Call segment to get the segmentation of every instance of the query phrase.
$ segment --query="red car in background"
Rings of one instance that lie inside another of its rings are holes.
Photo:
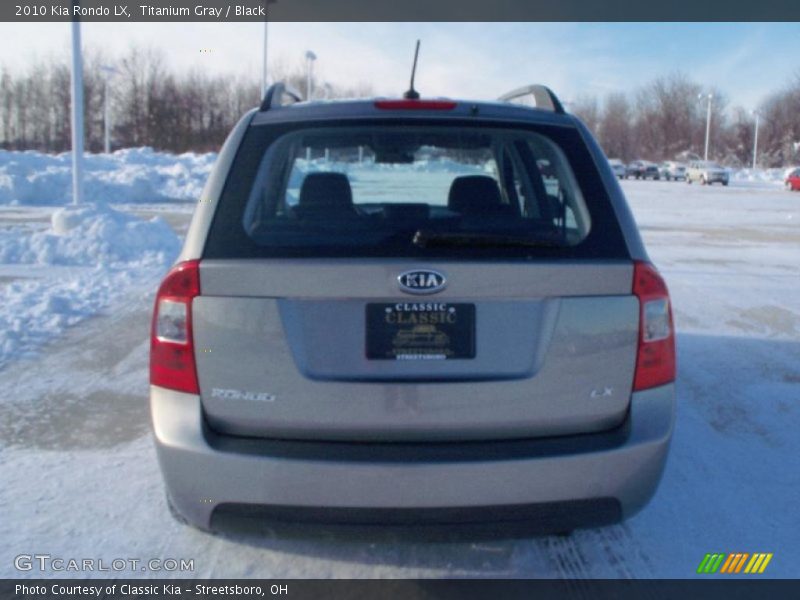
[[[785,181],[785,185],[787,190],[794,191],[800,191],[800,168],[798,168],[789,173]]]

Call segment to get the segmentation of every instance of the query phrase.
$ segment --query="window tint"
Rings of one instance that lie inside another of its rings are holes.
[[[546,133],[526,129],[444,125],[375,124],[367,122],[346,127],[332,126],[310,128],[251,126],[238,152],[217,209],[203,257],[319,257],[342,256],[442,257],[623,256],[626,249],[595,166],[577,130],[552,129]]]
[[[483,234],[517,236],[526,240],[564,246],[577,244],[589,233],[590,221],[583,197],[566,157],[553,142],[540,134],[481,130],[370,128],[345,128],[330,130],[304,130],[285,135],[271,146],[259,166],[243,217],[243,228],[255,243],[262,246],[333,246],[372,247],[405,239],[410,245],[418,231],[440,234]]]

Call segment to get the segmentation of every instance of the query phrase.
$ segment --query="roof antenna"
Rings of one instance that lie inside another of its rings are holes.
[[[415,100],[420,98],[419,94],[414,88],[414,82],[418,56],[420,45],[420,40],[418,39],[416,43],[416,46],[412,70],[409,90],[406,91],[403,96],[406,99],[410,99]]]

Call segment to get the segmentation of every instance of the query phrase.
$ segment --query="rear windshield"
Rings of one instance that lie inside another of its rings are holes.
[[[250,135],[266,126],[251,127],[238,153],[217,212],[204,257],[455,256],[533,256],[570,255],[588,239],[596,227],[608,228],[607,213],[596,224],[586,190],[593,182],[579,182],[594,165],[567,155],[571,151],[545,132],[505,128],[358,124],[347,126],[310,127],[266,135]]]

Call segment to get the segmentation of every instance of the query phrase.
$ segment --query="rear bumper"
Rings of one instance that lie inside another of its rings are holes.
[[[660,481],[674,424],[674,385],[669,385],[634,394],[628,418],[620,428],[601,433],[544,439],[489,442],[392,444],[258,440],[217,435],[206,427],[199,397],[151,386],[151,408],[157,451],[168,493],[176,510],[197,527],[211,528],[213,512],[245,507],[264,509],[265,515],[313,514],[325,521],[341,520],[356,514],[360,522],[370,513],[369,523],[429,515],[430,521],[507,519],[504,515],[535,517],[537,513],[564,524],[552,523],[553,530],[598,524],[631,516],[649,502]]]

